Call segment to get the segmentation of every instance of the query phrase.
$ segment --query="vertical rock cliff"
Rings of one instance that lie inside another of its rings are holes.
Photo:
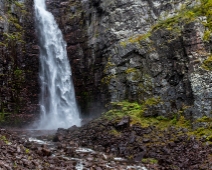
[[[54,15],[62,31],[67,44],[68,55],[71,63],[78,104],[83,115],[94,116],[104,110],[106,103],[125,100],[134,101],[142,103],[147,100],[155,101],[147,109],[144,115],[149,116],[158,115],[171,116],[182,112],[188,118],[195,118],[203,116],[211,116],[211,61],[211,35],[210,15],[207,11],[210,7],[209,0],[197,0],[193,1],[173,0],[160,1],[156,0],[117,0],[113,1],[105,0],[47,0],[47,7]],[[1,0],[1,16],[0,20],[1,34],[1,55],[0,60],[1,68],[0,78],[1,82],[1,110],[8,111],[17,110],[35,111],[37,107],[39,90],[37,77],[38,69],[38,48],[34,32],[33,15],[28,11],[32,11],[33,2],[27,0],[23,1],[7,1]]]
[[[210,39],[205,39],[206,33],[209,28],[206,23],[208,22],[208,17],[204,12],[208,2],[204,1],[184,1],[180,0],[174,1],[139,0],[139,1],[132,0],[128,1],[123,0],[109,1],[103,1],[99,0],[91,1],[56,1],[49,1],[49,8],[57,18],[63,31],[68,44],[68,50],[74,73],[76,90],[78,97],[78,101],[85,112],[90,111],[92,115],[96,112],[91,108],[103,107],[105,103],[125,100],[143,102],[148,99],[156,101],[154,105],[149,106],[146,112],[146,116],[159,115],[172,116],[172,115],[183,111],[188,118],[192,118],[211,115],[211,104],[210,69],[204,67],[204,63],[208,64],[207,59],[210,55]]]
[[[0,111],[2,114],[11,113],[28,113],[26,114],[34,113],[38,111],[38,96],[39,90],[37,74],[38,76],[38,48],[36,40],[34,25],[33,8],[33,1],[29,0],[24,0],[20,1],[14,0],[0,0],[0,52]]]

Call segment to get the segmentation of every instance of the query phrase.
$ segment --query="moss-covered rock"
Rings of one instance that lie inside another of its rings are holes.
[[[210,56],[205,60],[203,61],[202,68],[206,69],[204,70],[212,71],[212,56]]]

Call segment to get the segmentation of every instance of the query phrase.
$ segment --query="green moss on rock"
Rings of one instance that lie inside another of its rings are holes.
[[[137,69],[133,68],[129,68],[126,70],[125,71],[126,74],[132,73],[137,71]]]
[[[108,132],[113,135],[118,137],[119,136],[121,135],[121,132],[117,131],[116,129],[112,129],[112,130]]]
[[[205,116],[202,117],[197,119],[196,121],[199,122],[212,122],[212,118]]]
[[[7,138],[5,137],[7,136],[1,135],[0,136],[0,140],[7,144],[9,144],[9,142]]]
[[[112,79],[117,77],[114,75],[109,75],[107,76],[106,76],[100,81],[105,84],[109,84],[111,80]]]
[[[203,39],[204,41],[208,41],[210,39],[211,31],[210,30],[206,30],[204,33]]]
[[[143,158],[142,161],[142,163],[147,164],[157,164],[158,162],[158,160],[153,158]]]
[[[151,127],[149,126],[154,126],[158,131],[158,135],[160,131],[166,131],[168,128],[173,127],[178,131],[179,129],[179,133],[174,136],[180,135],[182,134],[180,133],[185,133],[189,136],[194,136],[198,139],[206,138],[205,139],[205,141],[212,142],[212,123],[211,125],[212,119],[210,118],[205,116],[196,120],[193,121],[185,119],[183,115],[183,109],[173,115],[173,117],[165,117],[161,116],[153,117],[155,116],[145,117],[143,116],[144,110],[145,112],[148,107],[148,106],[155,105],[163,103],[162,102],[160,98],[150,98],[140,103],[134,102],[123,101],[121,102],[112,102],[111,105],[111,110],[110,110],[104,114],[103,113],[103,118],[105,118],[109,120],[114,122],[118,122],[125,116],[129,116],[131,121],[130,124],[133,125],[138,125],[144,128]],[[197,123],[199,122],[208,123],[206,126],[195,129],[193,129],[193,123]],[[119,135],[121,134],[117,131],[112,130],[110,133],[114,135]],[[149,138],[148,134],[144,137]],[[175,138],[172,139],[175,140]],[[182,131],[184,128],[183,132]]]
[[[134,102],[123,101],[121,102],[113,102],[111,103],[112,109],[106,113],[105,112],[104,117],[110,120],[115,119],[119,119],[123,117],[124,116],[130,116],[131,118],[131,124],[135,124],[139,123],[141,126],[146,127],[150,126],[152,124],[157,124],[158,122],[158,120],[157,119],[153,117],[145,118],[143,116],[144,110],[145,112],[148,106],[156,105],[162,102],[160,98],[150,98],[145,101],[144,100],[141,104]]]
[[[202,68],[209,71],[212,71],[212,56],[210,56],[205,60],[203,61]]]
[[[211,135],[207,137],[206,140],[212,142],[212,135]]]
[[[139,44],[140,42],[145,40],[151,36],[151,31],[150,31],[145,34],[141,34],[135,35],[131,37],[130,37],[126,40],[125,41],[121,41],[120,44],[121,46],[125,47],[129,44]]]
[[[206,23],[205,21],[201,21],[204,26],[207,28],[204,33],[203,40],[207,42],[210,38],[212,30],[212,11],[211,13],[212,5],[212,0],[200,0],[199,3],[195,3],[198,5],[192,6],[186,5],[182,5],[181,9],[177,12],[177,14],[171,17],[164,19],[159,20],[155,25],[153,25],[151,29],[146,34],[136,35],[131,37],[124,41],[120,41],[120,45],[125,47],[129,44],[133,44],[138,43],[143,40],[145,40],[150,36],[151,36],[152,31],[159,29],[165,29],[177,34],[180,35],[184,24],[190,23],[196,20],[200,21],[198,18],[201,17],[206,16]]]

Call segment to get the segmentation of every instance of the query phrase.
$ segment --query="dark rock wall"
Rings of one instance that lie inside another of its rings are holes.
[[[175,31],[173,28],[165,29],[159,29],[148,32],[153,26],[157,25],[159,20],[164,20],[171,16],[177,15],[178,10],[182,9],[184,5],[190,6],[197,5],[198,1],[183,2],[185,1],[175,1],[175,4],[171,1],[135,1],[94,1],[90,1],[90,12],[87,6],[91,20],[88,28],[89,44],[94,44],[93,47],[96,51],[101,50],[104,66],[104,70],[102,79],[102,83],[106,85],[110,96],[109,101],[115,101],[128,100],[141,102],[151,98],[160,100],[160,103],[151,107],[146,111],[146,115],[162,115],[169,116],[184,111],[186,118],[196,118],[202,116],[211,116],[211,89],[210,80],[211,75],[210,71],[202,69],[202,63],[210,54],[210,44],[203,41],[203,36],[206,29],[201,22],[206,22],[204,17],[200,17],[192,22],[183,23],[179,30]],[[97,30],[99,37],[94,36],[94,30]],[[95,37],[94,41],[91,37]]]
[[[202,23],[202,17],[189,24],[184,24],[179,31],[160,29],[150,32],[153,26],[157,24],[159,20],[164,20],[179,13],[177,12],[186,6],[192,7],[199,1],[189,1],[185,2],[181,0],[172,1],[142,0],[137,1],[133,0],[128,1],[122,0],[111,1],[93,0],[64,1],[48,0],[48,6],[56,18],[64,34],[67,44],[68,53],[71,62],[77,97],[82,113],[93,115],[100,112],[100,108],[104,108],[105,104],[110,102],[126,100],[142,102],[148,99],[153,99],[160,101],[159,104],[152,106],[147,110],[146,115],[159,115],[172,116],[177,113],[183,111],[188,118],[192,118],[205,115],[210,116],[211,105],[209,81],[210,73],[201,68],[202,62],[207,58],[209,50],[209,44],[203,43],[203,36],[205,29]]]
[[[125,100],[141,102],[151,99],[158,100],[157,104],[149,107],[145,114],[147,115],[161,115],[170,116],[183,111],[188,118],[193,118],[205,115],[210,117],[211,109],[211,72],[202,68],[203,61],[210,55],[210,43],[202,41],[206,29],[202,23],[206,17],[199,17],[194,21],[180,24],[180,30],[164,29],[151,29],[160,22],[175,15],[186,6],[191,7],[199,3],[199,1],[167,0],[162,1],[154,0],[117,0],[113,1],[107,0],[46,0],[48,9],[53,13],[64,35],[67,45],[67,51],[71,63],[76,95],[79,106],[83,116],[96,116],[104,110],[106,103]],[[35,29],[33,25],[33,14],[29,13],[25,15],[20,11],[13,12],[19,23],[23,28],[22,39],[27,43],[17,42],[8,46],[1,45],[1,58],[0,56],[1,72],[0,76],[1,84],[1,108],[10,111],[15,110],[15,108],[26,110],[32,112],[37,109],[39,89],[38,80],[38,48],[36,41]],[[12,27],[12,23],[8,23],[1,19],[1,41],[7,41],[4,32],[13,33],[17,28]],[[26,11],[33,11],[33,2],[25,0]],[[3,14],[8,18],[7,11],[15,5],[10,4],[8,8],[4,8]],[[1,0],[1,5],[8,4],[6,1]],[[8,85],[11,82],[16,85]]]
[[[0,0],[0,9],[1,7],[0,16],[0,81],[0,113],[33,113],[38,112],[38,93],[39,89],[38,82],[38,47],[36,41],[33,12],[33,1],[29,0],[20,1],[16,1]]]

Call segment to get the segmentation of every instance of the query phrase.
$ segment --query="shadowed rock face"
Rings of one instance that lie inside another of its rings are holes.
[[[33,1],[29,0],[25,0],[21,2],[4,0],[0,0],[0,43],[1,41],[0,48],[0,112],[9,113],[34,113],[38,112],[38,95],[39,91],[38,78],[38,66],[39,68],[38,59],[38,49],[35,32],[34,26],[33,7]]]
[[[210,43],[203,42],[203,36],[205,29],[202,23],[205,18],[201,17],[191,22],[180,23],[180,31],[174,31],[171,29],[156,29],[148,33],[159,21],[175,15],[186,3],[181,0],[171,1],[141,0],[137,1],[133,0],[128,1],[122,0],[110,1],[94,0],[70,0],[64,1],[60,0],[48,0],[47,3],[48,8],[54,15],[64,35],[67,45],[68,55],[71,63],[77,99],[80,108],[83,116],[95,116],[103,110],[105,105],[109,102],[127,100],[140,102],[150,98],[161,98],[159,104],[149,107],[146,114],[148,116],[155,115],[164,115],[168,116],[183,110],[185,114],[188,118],[194,118],[205,115],[210,116],[211,104],[211,89],[210,85],[211,73],[201,67],[204,60],[209,56],[210,48]],[[38,81],[37,77],[38,69],[38,62],[37,58],[38,50],[34,36],[33,17],[31,14],[23,17],[25,34],[24,38],[27,42],[25,46],[26,55],[19,54],[17,58],[22,60],[17,60],[18,68],[23,68],[26,82],[21,85],[28,90],[25,98],[30,98],[31,105],[28,101],[26,108],[32,107],[34,103],[38,103]],[[185,5],[191,7],[199,3],[196,1],[188,1]],[[26,1],[28,11],[32,10],[32,2]],[[12,92],[1,90],[5,92],[5,96],[9,96]],[[12,99],[2,97],[9,103]],[[9,69],[9,60],[4,68]],[[2,83],[3,85],[7,78],[1,78]],[[0,63],[4,63],[2,58],[8,58],[2,55]],[[8,50],[10,49],[1,47],[2,50]],[[4,25],[2,31],[8,28]],[[21,14],[16,14],[19,18]],[[1,54],[6,55],[6,51]]]

